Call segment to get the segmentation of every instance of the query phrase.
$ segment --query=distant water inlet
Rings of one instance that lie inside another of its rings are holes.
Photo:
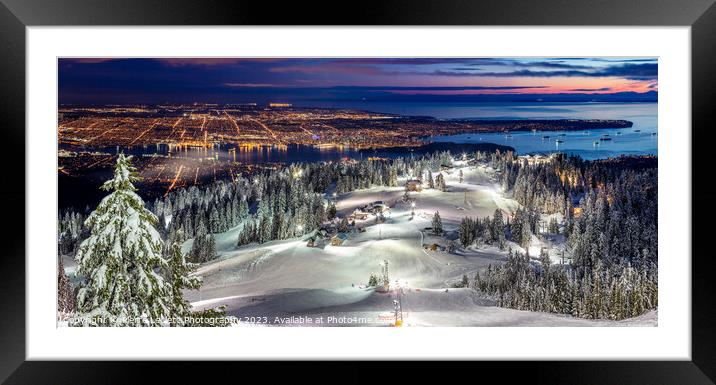
[[[435,137],[430,138],[436,142],[469,143],[491,143],[513,147],[518,154],[526,154],[562,152],[572,155],[577,155],[588,160],[598,159],[623,155],[658,155],[658,139],[656,129],[643,129],[636,131],[632,129],[604,129],[585,131],[574,131],[570,132],[558,131],[517,132],[509,133],[477,133]]]
[[[265,145],[243,146],[232,144],[217,144],[207,147],[178,146],[160,143],[155,145],[122,147],[96,147],[64,145],[60,145],[60,149],[71,151],[92,151],[110,154],[116,154],[121,152],[139,157],[152,157],[156,156],[169,158],[214,161],[223,163],[230,162],[235,162],[248,164],[273,163],[310,162],[337,160],[343,157],[352,157],[359,156],[359,150],[344,146],[316,146],[295,144],[283,145]]]
[[[389,113],[407,116],[430,116],[440,119],[496,120],[535,119],[543,120],[566,119],[621,119],[633,122],[633,127],[626,129],[601,129],[588,132],[580,131],[569,132],[564,136],[558,136],[564,132],[545,131],[535,132],[520,132],[485,134],[468,134],[432,137],[428,139],[439,142],[468,143],[492,143],[513,147],[520,154],[562,151],[570,154],[579,155],[586,159],[596,159],[623,155],[657,155],[658,132],[657,103],[607,103],[509,102],[439,103],[394,103],[365,101],[361,103],[334,101],[324,103],[324,107],[357,109],[383,113]],[[600,140],[601,134],[608,134],[611,140]]]
[[[417,156],[438,151],[467,152],[479,150],[486,151],[493,151],[498,148],[502,150],[513,150],[511,148],[489,143],[426,143],[425,145],[414,147],[390,147],[374,149],[360,149],[348,146],[336,145],[324,145],[320,146],[293,144],[285,145],[239,146],[235,144],[216,144],[210,147],[190,147],[161,144],[145,146],[115,147],[98,147],[61,145],[60,149],[70,151],[88,151],[114,155],[120,152],[138,157],[158,157],[176,159],[187,159],[223,163],[229,163],[233,162],[247,164],[278,163],[290,164],[288,163],[335,161],[343,159],[367,159],[371,157],[389,158]]]
[[[580,105],[562,106],[562,110],[556,111],[557,106],[546,106],[540,110],[533,106],[525,107],[517,117],[535,119],[541,118],[560,119],[570,119],[578,116],[591,119],[624,119],[633,122],[633,126],[629,128],[601,129],[574,131],[544,131],[497,133],[469,133],[465,134],[433,137],[431,139],[437,142],[470,143],[493,143],[513,147],[520,154],[562,152],[589,160],[626,155],[658,155],[658,130],[657,107],[656,103],[631,103],[617,104],[596,103]]]

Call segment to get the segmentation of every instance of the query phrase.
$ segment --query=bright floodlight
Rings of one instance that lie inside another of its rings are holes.
[[[411,202],[411,207],[415,207],[415,202]]]
[[[297,229],[298,231],[302,231],[303,230],[303,226],[301,225],[297,225]]]

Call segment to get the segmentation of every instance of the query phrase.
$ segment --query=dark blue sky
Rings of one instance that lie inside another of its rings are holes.
[[[263,103],[272,101],[307,104],[329,100],[428,101],[470,101],[543,99],[548,100],[656,100],[658,85],[658,64],[655,58],[357,58],[280,58],[274,59],[222,58],[143,58],[121,59],[88,58],[78,59],[64,58],[58,60],[59,104],[162,103],[168,102]]]

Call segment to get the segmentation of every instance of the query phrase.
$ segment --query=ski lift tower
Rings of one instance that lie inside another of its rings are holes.
[[[396,294],[398,298],[397,300],[393,300],[394,308],[395,321],[394,326],[402,326],[403,320],[402,312],[402,308],[401,293],[402,289],[398,288],[398,290],[396,290]]]
[[[389,261],[385,260],[381,263],[381,272],[383,280],[383,286],[385,291],[388,291],[390,287],[390,284],[388,270],[388,262]]]
[[[397,300],[393,301],[394,305],[395,317],[395,326],[402,326],[403,322],[402,304],[402,300],[403,290],[404,290],[403,285],[400,280],[395,282],[397,283],[396,292]]]

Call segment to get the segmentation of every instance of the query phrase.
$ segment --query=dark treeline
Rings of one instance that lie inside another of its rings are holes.
[[[538,234],[539,213],[561,213],[561,224],[554,219],[548,223],[546,232],[563,234],[566,239],[566,253],[572,263],[549,267],[549,258],[541,254],[539,263],[530,262],[529,255],[509,254],[507,264],[490,267],[476,278],[476,288],[496,296],[500,305],[520,309],[556,312],[588,318],[622,319],[635,316],[657,307],[658,234],[657,229],[657,175],[656,160],[649,162],[642,158],[628,158],[591,162],[559,156],[548,162],[529,165],[526,161],[515,161],[509,155],[492,160],[502,172],[502,186],[523,206],[505,228],[506,237],[526,249],[533,234]],[[480,220],[465,218],[460,228],[461,243],[465,246],[480,239]]]
[[[516,309],[557,313],[592,319],[607,319],[618,320],[638,316],[651,309],[656,309],[658,304],[657,276],[655,271],[619,265],[603,266],[599,261],[595,267],[580,278],[570,268],[559,265],[550,265],[549,258],[544,251],[540,256],[540,263],[533,263],[526,254],[514,253],[509,249],[507,263],[488,266],[484,272],[475,274],[474,288],[495,296],[498,305]]]
[[[474,218],[466,217],[462,219],[458,229],[460,243],[464,247],[483,244],[496,245],[501,249],[504,249],[508,239],[527,249],[531,241],[532,233],[539,233],[540,214],[535,210],[520,209],[515,210],[511,220],[509,218],[505,219],[502,210],[497,209],[492,217],[478,218]]]
[[[58,246],[60,254],[70,255],[74,255],[81,241],[89,236],[89,231],[85,228],[84,223],[86,216],[81,213],[70,210],[65,211],[59,218],[58,223]]]
[[[506,243],[505,226],[502,211],[497,209],[493,217],[477,218],[471,218],[467,217],[463,218],[459,226],[458,232],[461,245],[465,247],[475,244],[485,244],[496,245],[502,249],[504,248]]]

